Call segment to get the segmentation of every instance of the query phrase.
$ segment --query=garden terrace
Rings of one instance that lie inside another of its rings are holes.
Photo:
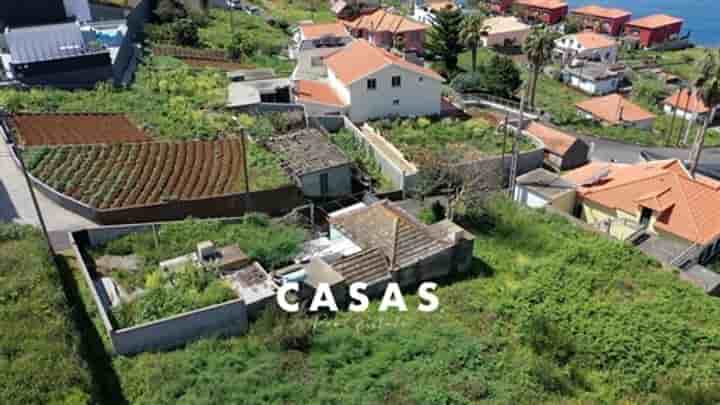
[[[165,45],[155,45],[152,50],[153,56],[167,56],[176,58],[193,67],[200,68],[216,68],[221,70],[230,71],[242,69],[247,69],[248,65],[242,64],[227,58],[225,51],[218,49],[209,49],[193,48]]]
[[[496,132],[496,127],[482,116],[466,120],[447,118],[434,122],[425,118],[411,119],[385,120],[377,121],[372,124],[379,132],[383,136],[399,149],[410,161],[419,164],[427,163],[439,158],[451,158],[457,162],[470,161],[500,155],[503,151],[503,132]],[[530,151],[536,146],[529,140],[521,136],[519,145],[521,151]],[[508,137],[505,147],[505,153],[510,150],[512,140]]]
[[[100,144],[150,141],[150,137],[140,130],[124,114],[82,113],[63,114],[59,113],[18,113],[10,116],[8,122],[18,145],[27,147],[45,145]]]
[[[168,201],[191,200],[237,193],[245,191],[242,142],[237,137],[212,141],[166,142],[152,142],[128,144],[67,146],[50,148],[46,147],[31,148],[24,152],[28,168],[33,176],[58,192],[97,209],[111,209],[153,205]],[[288,184],[288,179],[281,172],[276,160],[255,145],[250,145],[248,153],[252,177],[251,190],[256,192],[259,184],[268,189]]]

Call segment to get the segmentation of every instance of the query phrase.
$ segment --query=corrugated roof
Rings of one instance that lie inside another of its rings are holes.
[[[656,116],[634,103],[617,94],[613,94],[601,97],[596,97],[577,103],[576,107],[591,114],[597,118],[612,124],[619,124],[623,122],[637,122],[655,118]]]
[[[378,71],[387,66],[394,65],[426,76],[441,81],[445,80],[439,74],[430,69],[415,64],[408,61],[401,57],[383,49],[372,45],[365,40],[361,39],[353,42],[344,48],[324,58],[327,67],[332,70],[336,77],[342,82],[347,85]]]
[[[18,138],[18,143],[23,146],[86,144],[101,144],[150,141],[152,139],[138,128],[123,114],[83,113],[17,113],[10,116],[10,122]]]
[[[608,208],[617,209],[634,215],[638,213],[641,207],[647,207],[656,211],[657,219],[655,227],[701,245],[707,244],[720,236],[720,183],[700,176],[692,178],[679,160],[666,160],[634,165],[596,163],[570,172],[563,178],[579,185],[578,192],[581,197]],[[592,185],[587,181],[594,178]]]
[[[5,35],[13,63],[28,63],[72,57],[99,51],[102,49],[91,50],[87,47],[78,24],[73,22],[69,23],[56,24],[10,29]]]
[[[655,29],[683,22],[683,20],[679,18],[668,15],[662,14],[657,14],[630,21],[626,25],[650,29]]]
[[[597,5],[590,5],[578,8],[572,11],[573,14],[580,14],[597,17],[611,19],[616,19],[630,16],[633,14],[627,10],[616,8],[610,8]]]
[[[692,92],[687,89],[680,89],[672,95],[664,100],[664,104],[670,105],[681,110],[696,113],[706,113],[710,111],[710,109],[703,100],[696,95],[693,96]]]

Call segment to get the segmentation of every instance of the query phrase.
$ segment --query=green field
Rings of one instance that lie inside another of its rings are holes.
[[[577,228],[563,219],[518,207],[503,199],[490,202],[483,215],[466,219],[477,236],[474,267],[471,276],[455,280],[439,289],[440,310],[429,314],[416,311],[417,297],[406,296],[410,312],[377,312],[377,301],[367,313],[340,313],[335,318],[317,321],[309,333],[308,321],[288,320],[276,314],[254,323],[248,336],[225,339],[206,339],[171,352],[115,358],[112,364],[118,375],[124,398],[130,403],[167,404],[230,403],[259,404],[315,403],[332,404],[467,404],[476,403],[559,404],[604,403],[713,404],[720,400],[718,381],[720,370],[720,305],[634,249]],[[287,347],[287,338],[305,338],[303,347]]]

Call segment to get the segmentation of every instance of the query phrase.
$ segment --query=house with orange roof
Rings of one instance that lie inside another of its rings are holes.
[[[383,8],[379,8],[372,12],[360,15],[355,18],[343,20],[346,26],[354,37],[364,39],[376,46],[388,49],[396,47],[401,43],[405,52],[411,52],[421,55],[424,51],[425,31],[430,28],[428,25],[389,11]]]
[[[587,30],[591,30],[598,33],[614,36],[618,36],[623,32],[624,26],[632,17],[632,13],[624,9],[604,7],[597,5],[590,5],[578,8],[572,11],[571,15],[578,19],[582,27]]]
[[[412,18],[417,21],[429,25],[433,23],[435,12],[443,10],[453,10],[458,8],[458,5],[452,0],[420,0],[414,4]]]
[[[672,242],[681,248],[695,246],[695,256],[701,264],[720,252],[720,182],[698,175],[692,177],[679,160],[663,160],[632,165],[595,162],[567,173],[562,179],[576,186],[576,213],[584,221],[602,229],[618,239],[625,240],[640,232]]]
[[[360,39],[322,58],[326,69],[326,77],[316,80],[295,80],[294,101],[304,104],[308,113],[345,113],[353,122],[362,122],[372,119],[393,116],[423,116],[440,114],[443,77],[432,70],[416,64],[396,53],[374,46],[365,40]]]
[[[500,46],[518,46],[523,44],[530,33],[532,29],[530,26],[520,21],[517,17],[511,16],[498,16],[488,18],[484,20],[485,31],[482,36],[483,46],[487,47]]]
[[[568,4],[562,0],[515,0],[513,6],[517,11],[518,17],[529,23],[538,23],[552,25],[559,23],[564,19],[568,12]]]
[[[300,24],[295,33],[289,47],[289,55],[291,59],[295,59],[301,52],[313,49],[322,48],[335,48],[342,47],[353,41],[353,39],[346,27],[342,22],[337,21],[332,23],[312,24]]]
[[[619,47],[619,43],[607,35],[591,32],[583,32],[579,33],[566,35],[554,41],[556,46],[553,51],[555,59],[559,61],[563,64],[570,64],[574,59],[579,59],[612,64],[617,62]]]
[[[544,163],[554,169],[563,171],[573,169],[583,165],[588,161],[589,146],[582,140],[568,133],[549,125],[533,121],[524,130],[525,133],[538,139],[544,144],[544,148],[545,154]]]
[[[630,126],[642,129],[651,129],[654,123],[656,116],[638,105],[617,94],[612,94],[605,96],[592,98],[575,104],[579,114],[585,118],[597,121],[604,125],[613,126],[617,125]]]
[[[683,23],[682,19],[663,14],[657,14],[630,21],[625,24],[625,36],[636,40],[643,48],[649,48],[655,45],[660,44],[678,37],[681,31]]]
[[[663,101],[664,112],[668,114],[673,114],[684,119],[689,120],[703,121],[708,114],[715,116],[720,106],[714,106],[711,108],[699,97],[687,89],[680,89]]]

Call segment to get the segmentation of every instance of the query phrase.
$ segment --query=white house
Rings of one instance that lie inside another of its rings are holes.
[[[443,78],[433,70],[414,64],[398,54],[376,47],[361,39],[324,58],[327,74],[325,79],[316,81],[315,86],[309,81],[301,81],[302,92],[296,91],[296,101],[305,105],[308,112],[312,113],[318,107],[320,113],[347,113],[351,120],[357,122],[391,116],[417,116],[436,115],[441,112],[441,98]]]
[[[564,64],[570,63],[573,59],[581,59],[609,63],[616,63],[618,55],[619,47],[618,42],[608,36],[591,32],[583,32],[564,36],[555,41],[556,47],[554,51],[556,60],[557,59]]]
[[[354,40],[342,22],[333,22],[335,23],[317,24],[301,24],[295,33],[289,49],[289,55],[291,59],[297,58],[300,52],[312,49],[321,48],[334,48],[343,47]]]
[[[668,114],[676,114],[676,116],[686,120],[704,121],[707,114],[711,114],[715,118],[720,107],[715,105],[712,109],[706,105],[704,101],[697,96],[693,96],[692,92],[687,89],[681,89],[663,101],[664,112]]]
[[[603,95],[616,92],[624,76],[624,66],[612,65],[600,62],[592,62],[580,60],[575,60],[569,65],[564,67],[561,75],[563,82],[590,95]]]

